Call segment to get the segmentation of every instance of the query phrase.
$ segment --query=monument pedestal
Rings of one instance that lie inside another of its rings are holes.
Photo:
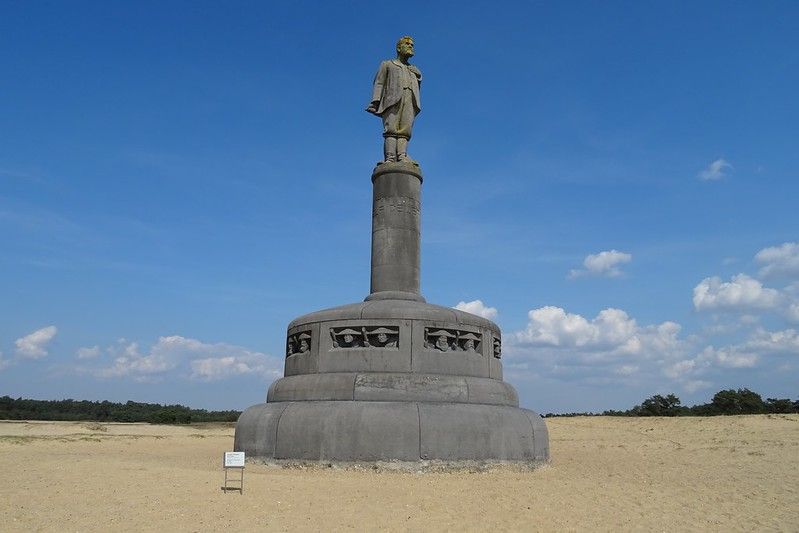
[[[311,313],[291,321],[287,333],[285,375],[270,386],[266,402],[244,410],[236,426],[235,449],[263,459],[329,461],[508,461],[541,462],[549,459],[548,433],[543,419],[533,411],[519,408],[517,392],[502,379],[501,332],[494,322],[466,312],[425,303],[419,291],[420,189],[422,177],[417,165],[385,162],[374,171],[371,292],[366,301]]]

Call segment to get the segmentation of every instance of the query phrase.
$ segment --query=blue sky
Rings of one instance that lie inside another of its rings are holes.
[[[423,72],[422,107],[409,150],[423,170],[422,292],[430,303],[464,307],[494,319],[503,329],[506,379],[518,388],[523,405],[543,412],[626,408],[653,394],[674,392],[687,404],[704,401],[721,388],[748,387],[770,397],[799,397],[799,99],[799,5],[795,2],[405,2],[399,8],[372,2],[32,2],[0,1],[0,268],[0,395],[173,403],[216,409],[241,409],[263,400],[269,382],[281,375],[285,327],[298,314],[364,299],[369,289],[371,170],[381,155],[380,121],[365,112],[375,70],[403,34],[416,38],[416,63]]]

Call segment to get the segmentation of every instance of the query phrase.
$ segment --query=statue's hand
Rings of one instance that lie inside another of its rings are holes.
[[[378,105],[379,102],[375,101],[376,102],[371,102],[367,108],[366,107],[366,111],[370,113],[375,114],[377,113]]]

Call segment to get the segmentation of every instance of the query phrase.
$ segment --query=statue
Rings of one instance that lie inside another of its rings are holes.
[[[400,469],[467,467],[494,462],[544,463],[549,460],[549,439],[545,421],[534,411],[519,408],[518,392],[503,380],[500,328],[493,321],[458,309],[428,304],[420,292],[420,261],[422,169],[409,158],[407,150],[413,123],[420,109],[419,88],[422,73],[408,61],[414,54],[414,40],[405,36],[396,43],[397,58],[381,62],[367,110],[383,119],[384,159],[372,171],[370,294],[361,301],[305,314],[289,322],[284,375],[269,387],[266,400],[243,411],[236,425],[234,449],[266,461],[345,463],[358,468],[364,462],[398,461]],[[328,259],[320,253],[317,261]]]
[[[420,112],[420,97],[419,92],[422,76],[420,70],[407,62],[414,54],[414,42],[410,36],[403,36],[396,44],[397,59],[383,61],[375,77],[371,101],[366,111],[381,117],[383,122],[384,152],[384,162],[402,162],[418,164],[407,156],[407,146],[411,136],[413,123],[416,115]]]

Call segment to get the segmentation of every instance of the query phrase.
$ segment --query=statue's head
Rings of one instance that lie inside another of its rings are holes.
[[[408,36],[404,36],[398,40],[396,47],[397,52],[398,56],[408,58],[414,56],[414,42],[412,37]]]
[[[445,351],[448,350],[449,346],[448,340],[446,336],[442,335],[437,338],[435,345],[440,349]]]

